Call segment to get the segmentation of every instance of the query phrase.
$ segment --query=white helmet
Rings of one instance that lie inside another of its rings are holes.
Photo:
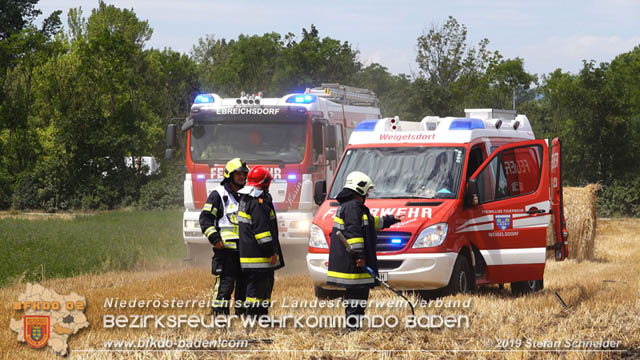
[[[355,191],[359,194],[363,196],[367,195],[369,190],[375,186],[369,176],[361,172],[357,171],[353,171],[347,176],[344,187],[346,189],[350,189]]]

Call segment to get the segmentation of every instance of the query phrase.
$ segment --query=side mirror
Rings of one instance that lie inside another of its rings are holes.
[[[336,134],[336,127],[333,125],[328,125],[325,129],[325,137],[326,147],[331,148],[335,148],[336,146],[337,139]]]
[[[467,207],[471,207],[476,206],[479,204],[479,195],[477,180],[476,178],[468,180],[466,187],[465,198],[465,204]]]
[[[327,181],[323,180],[321,181],[317,181],[314,185],[314,200],[315,204],[320,205],[323,201],[326,196],[326,182]]]
[[[335,148],[328,148],[326,149],[325,150],[326,160],[329,161],[337,160],[337,154]]]
[[[176,145],[177,129],[177,125],[173,124],[169,124],[167,127],[167,138],[166,145],[167,149],[171,149],[175,147]]]

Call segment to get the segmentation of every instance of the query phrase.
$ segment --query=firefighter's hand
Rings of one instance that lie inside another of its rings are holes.
[[[218,241],[213,245],[214,247],[214,249],[223,249],[224,247],[223,241],[221,240],[219,241]]]
[[[270,259],[270,263],[271,265],[275,265],[277,263],[278,259],[278,254],[273,254],[275,255],[272,255]]]
[[[356,266],[359,267],[364,267],[365,263],[365,259],[363,258],[358,258],[360,259],[356,260]]]
[[[390,215],[385,215],[383,218],[383,228],[387,228],[401,221],[404,216],[396,217],[398,216]]]
[[[394,222],[393,222],[394,224],[402,221],[405,216],[403,215],[399,216],[395,216],[394,214],[393,218]]]

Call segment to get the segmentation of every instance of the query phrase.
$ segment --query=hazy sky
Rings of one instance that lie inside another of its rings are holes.
[[[104,2],[123,8],[132,8],[140,19],[148,20],[153,30],[153,35],[147,46],[158,48],[169,47],[176,51],[189,52],[199,38],[211,33],[218,38],[235,38],[240,34],[262,34],[268,32],[300,34],[303,27],[309,29],[312,23],[317,27],[321,37],[327,36],[350,43],[360,51],[360,60],[366,64],[377,62],[385,66],[393,73],[413,73],[418,70],[415,62],[417,37],[434,23],[443,24],[450,15],[468,27],[468,39],[474,44],[486,36],[490,41],[489,50],[497,50],[506,58],[520,57],[524,59],[526,71],[539,74],[548,73],[558,68],[573,72],[580,70],[583,59],[609,62],[618,54],[629,51],[640,44],[640,0],[597,0],[475,1],[469,0],[423,1],[390,0],[384,1],[330,0],[308,1],[262,1],[246,0],[224,1],[209,0],[173,1],[149,0],[113,0]],[[63,10],[65,28],[67,10],[72,7],[81,7],[86,18],[97,5],[98,0],[41,0],[37,6],[47,15],[57,9]]]

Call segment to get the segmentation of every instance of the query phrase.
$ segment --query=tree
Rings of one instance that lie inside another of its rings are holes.
[[[483,79],[488,68],[499,63],[502,57],[497,51],[491,52],[487,49],[489,42],[486,38],[481,40],[476,48],[467,44],[467,27],[450,16],[443,26],[433,24],[429,30],[419,37],[417,46],[418,54],[416,58],[419,68],[418,78],[413,85],[413,94],[421,93],[422,97],[414,100],[414,108],[423,116],[429,113],[442,116],[462,113],[465,104],[479,102],[473,95],[475,89],[488,87],[488,79]]]
[[[198,64],[199,77],[203,90],[215,92],[224,96],[238,96],[241,91],[252,93],[262,91],[269,96],[279,96],[296,91],[303,91],[309,87],[318,86],[324,82],[334,82],[349,83],[362,66],[357,59],[358,52],[352,49],[350,44],[326,37],[321,39],[318,30],[312,25],[309,31],[303,28],[301,40],[297,40],[294,34],[288,33],[284,38],[276,33],[267,33],[261,36],[240,35],[237,40],[217,39],[211,35],[199,40],[199,44],[192,49],[191,54]]]
[[[430,82],[435,83],[438,87],[446,89],[449,85],[456,81],[463,75],[475,72],[482,73],[492,64],[498,61],[501,57],[497,51],[492,53],[487,50],[489,40],[485,38],[479,42],[477,49],[467,44],[467,29],[465,25],[461,24],[453,17],[449,16],[447,22],[441,26],[433,24],[429,31],[418,37],[418,43],[417,47],[418,53],[416,60],[420,69],[420,76],[424,77]]]
[[[353,49],[349,43],[326,37],[321,39],[316,26],[312,25],[309,31],[303,27],[301,40],[297,42],[291,34],[286,37],[287,42],[283,52],[281,70],[277,73],[275,81],[279,83],[281,89],[287,89],[290,93],[293,89],[302,90],[309,87],[318,86],[324,82],[350,83],[362,66],[358,59],[359,52]]]

